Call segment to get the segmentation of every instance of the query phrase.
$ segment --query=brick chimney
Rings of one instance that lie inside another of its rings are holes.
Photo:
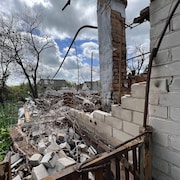
[[[116,103],[120,103],[120,101],[126,79],[126,51],[125,28],[125,9],[127,4],[127,0],[98,0],[97,8],[98,26],[99,49],[100,69],[100,75],[102,95],[104,105],[109,105],[113,102]]]

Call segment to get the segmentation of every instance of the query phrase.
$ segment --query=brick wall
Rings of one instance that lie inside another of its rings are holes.
[[[79,125],[87,129],[102,139],[109,144],[115,146],[138,135],[140,127],[142,127],[143,123],[144,100],[145,94],[145,83],[136,83],[138,84],[133,84],[131,88],[132,90],[130,95],[123,96],[121,99],[122,103],[121,105],[112,105],[112,109],[111,113],[104,112],[99,110],[94,111],[92,114],[88,114],[74,109],[71,109],[70,114],[72,116],[78,121]]]
[[[149,116],[150,123],[153,127],[153,175],[154,179],[159,180],[165,179],[168,180],[175,180],[180,179],[180,112],[180,5],[176,11],[172,19],[164,37],[156,58],[154,60],[152,71],[150,93],[150,97]],[[172,10],[174,6],[177,1],[165,0],[157,0],[151,2],[150,11],[151,29],[150,33],[151,41],[151,49],[155,47],[159,37],[165,25],[168,16]]]
[[[121,97],[121,93],[123,89],[123,85],[126,78],[126,54],[125,31],[125,25],[124,27],[125,19],[125,14],[126,0],[114,0],[110,1],[106,0],[98,0],[97,8],[98,24],[98,30],[99,48],[100,70],[101,89],[102,93],[103,103],[104,104],[110,105],[112,100],[115,102],[119,102]]]
[[[112,27],[111,31],[112,37],[112,43],[114,50],[112,53],[112,61],[113,65],[112,70],[113,74],[112,75],[112,90],[113,92],[112,99],[117,102],[120,102],[121,95],[124,89],[124,87],[123,85],[126,81],[126,51],[125,30],[124,26],[125,22],[125,18],[121,16],[122,15],[118,12],[113,10],[111,10],[111,23]]]

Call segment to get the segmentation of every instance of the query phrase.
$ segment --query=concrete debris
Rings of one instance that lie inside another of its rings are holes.
[[[86,155],[88,154],[82,153],[80,155],[80,162],[82,163],[91,158],[89,157],[91,156]]]
[[[23,161],[23,158],[21,158],[19,159],[11,165],[11,168],[13,168],[18,165]]]
[[[70,145],[66,142],[60,144],[60,148],[67,151],[70,151]]]
[[[21,178],[18,174],[15,178],[12,179],[14,180],[21,180]]]
[[[45,98],[37,99],[34,102],[31,98],[26,99],[27,101],[23,107],[27,108],[19,108],[19,117],[17,126],[10,129],[10,133],[13,143],[11,161],[11,167],[12,177],[15,180],[23,179],[30,180],[39,180],[47,176],[61,171],[61,170],[77,163],[82,163],[93,156],[97,155],[97,150],[93,146],[86,143],[81,135],[77,132],[75,128],[70,126],[69,120],[65,118],[69,111],[70,107],[75,107],[90,113],[96,109],[95,102],[90,101],[94,98],[81,97],[80,95],[76,96],[72,93],[62,93],[62,96],[54,98],[51,95]]]
[[[30,157],[29,161],[30,165],[34,166],[32,167],[37,166],[40,164],[42,157],[42,155],[40,154],[34,154]]]
[[[97,152],[93,146],[90,146],[88,149],[89,155],[96,155],[97,153]]]
[[[15,153],[15,154],[11,156],[11,164],[13,164],[19,160],[20,158],[20,154],[19,153]]]
[[[40,166],[33,167],[32,172],[32,174],[33,180],[41,180],[43,178],[48,176],[49,175],[47,171],[47,170],[43,164],[38,165]]]
[[[46,148],[46,144],[42,141],[44,140],[40,140],[40,142],[38,142],[38,151],[42,154],[43,154]]]
[[[72,165],[76,163],[76,161],[69,157],[65,157],[58,159],[58,162],[59,164],[62,168],[63,169]]]
[[[42,164],[48,168],[53,168],[56,164],[56,162],[58,158],[57,154],[54,152],[50,152],[46,154],[45,154],[41,161],[41,165]]]

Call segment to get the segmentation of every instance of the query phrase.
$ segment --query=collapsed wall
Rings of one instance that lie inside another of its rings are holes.
[[[121,105],[112,105],[112,109],[111,113],[104,112],[99,110],[97,110],[90,114],[74,109],[69,110],[69,115],[78,122],[82,129],[86,129],[91,132],[93,136],[97,136],[98,138],[102,139],[102,141],[109,145],[116,146],[123,142],[132,138],[138,135],[143,124],[144,101],[146,83],[142,82],[143,83],[137,83],[132,85],[131,90],[131,95],[126,95],[121,98]]]
[[[126,0],[114,0],[110,1],[106,0],[98,0],[97,8],[98,26],[99,51],[100,67],[101,71],[100,72],[101,87],[102,97],[102,103],[105,104],[110,105],[112,100],[113,101],[119,104],[124,85],[126,78],[126,52],[125,29],[125,9],[127,2]]]

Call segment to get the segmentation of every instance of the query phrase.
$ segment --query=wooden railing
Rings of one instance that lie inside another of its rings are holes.
[[[146,127],[148,128],[142,133],[134,138],[127,141],[111,150],[111,151],[100,154],[92,160],[87,161],[81,164],[77,164],[69,167],[65,169],[60,172],[42,179],[45,180],[88,180],[91,174],[95,180],[132,180],[151,180],[151,138],[152,132],[150,127]]]

